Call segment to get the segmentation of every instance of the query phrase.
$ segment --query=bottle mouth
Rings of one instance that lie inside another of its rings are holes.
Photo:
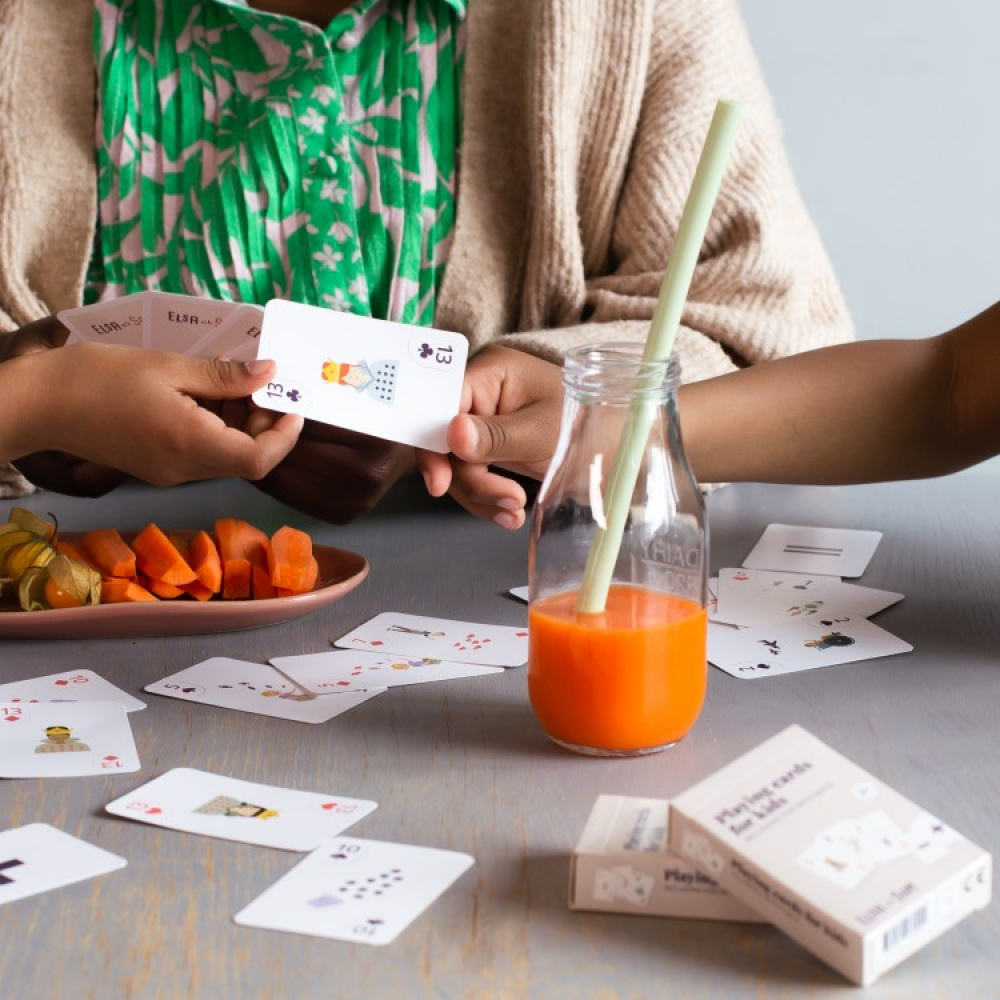
[[[605,342],[577,347],[566,353],[563,368],[563,378],[565,390],[576,398],[590,402],[617,402],[639,398],[657,399],[664,398],[676,390],[680,382],[681,364],[675,352],[665,361],[642,361],[645,344],[638,342]]]

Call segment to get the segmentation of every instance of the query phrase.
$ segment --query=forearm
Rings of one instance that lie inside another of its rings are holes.
[[[47,419],[45,400],[59,389],[46,385],[42,370],[44,366],[44,355],[36,354],[13,359],[0,363],[0,398],[3,402],[3,412],[0,418],[0,463],[10,462],[38,450],[41,436],[39,432]]]
[[[800,354],[681,388],[678,402],[684,443],[696,478],[702,482],[749,481],[834,484],[928,477],[951,472],[975,460],[954,419],[951,402],[953,343],[948,336],[920,340],[864,341]]]

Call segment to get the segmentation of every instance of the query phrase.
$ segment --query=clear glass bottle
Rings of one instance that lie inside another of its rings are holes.
[[[528,685],[532,706],[545,732],[557,743],[575,751],[600,756],[631,756],[657,752],[674,744],[691,729],[701,709],[706,687],[706,611],[707,545],[704,503],[682,447],[676,404],[680,362],[642,362],[643,344],[610,343],[579,347],[567,355],[564,365],[565,400],[557,449],[534,506],[531,521]],[[593,577],[595,538],[617,539],[613,524],[616,509],[620,520],[620,545],[606,565],[604,598]],[[608,481],[617,475],[619,503],[616,507]],[[619,447],[627,439],[634,447]],[[581,587],[587,599],[580,605]]]

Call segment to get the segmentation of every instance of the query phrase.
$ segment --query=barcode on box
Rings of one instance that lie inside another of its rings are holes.
[[[928,918],[928,906],[923,906],[884,932],[883,937],[883,952],[888,952],[911,934],[923,927]]]

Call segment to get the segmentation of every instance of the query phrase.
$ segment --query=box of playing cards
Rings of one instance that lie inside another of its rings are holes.
[[[793,725],[675,798],[671,805],[670,847],[738,898],[856,984],[867,985],[991,899],[992,869],[990,855],[801,728]]]
[[[576,909],[662,916],[760,922],[763,918],[719,888],[715,882],[690,863],[667,849],[669,805],[666,800],[601,794],[597,799],[578,844],[571,858],[570,907]]]

